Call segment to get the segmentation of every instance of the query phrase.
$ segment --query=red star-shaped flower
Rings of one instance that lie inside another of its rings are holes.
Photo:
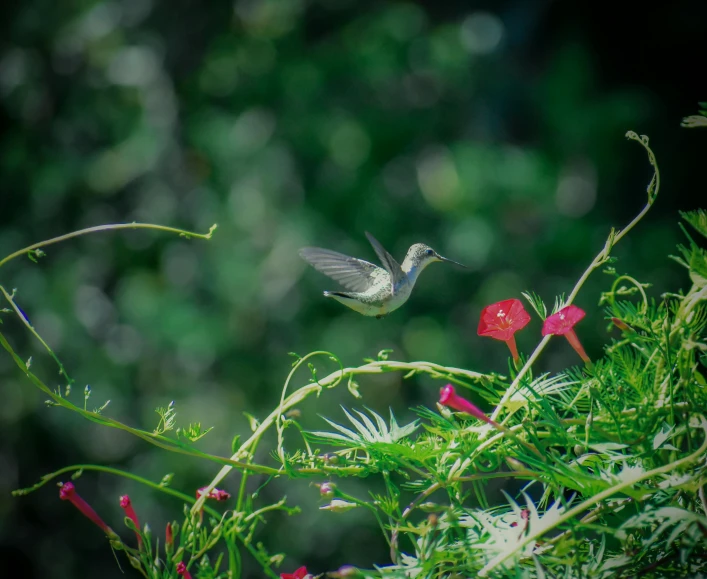
[[[574,305],[568,305],[546,319],[543,325],[542,332],[542,336],[551,335],[564,335],[570,344],[580,356],[585,363],[591,363],[590,359],[583,348],[574,330],[574,326],[585,317],[585,312],[580,308]]]
[[[514,334],[526,326],[530,320],[530,316],[519,299],[508,299],[486,306],[482,311],[477,332],[479,336],[486,336],[506,342],[510,350],[514,360],[518,360],[518,354]]]

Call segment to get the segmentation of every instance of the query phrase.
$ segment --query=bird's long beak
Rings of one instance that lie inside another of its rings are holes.
[[[465,265],[447,258],[437,254],[438,259],[439,259],[444,262],[448,262],[466,269],[468,269],[468,266],[465,266]]]

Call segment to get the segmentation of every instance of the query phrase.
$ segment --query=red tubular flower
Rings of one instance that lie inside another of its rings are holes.
[[[299,568],[293,573],[284,573],[280,574],[280,579],[304,579],[312,576],[307,573],[307,570],[305,566]]]
[[[519,359],[514,334],[528,324],[531,318],[519,299],[508,299],[486,306],[482,311],[477,332],[479,336],[488,336],[506,342],[515,361]]]
[[[585,312],[580,308],[574,305],[569,305],[545,319],[542,330],[542,335],[564,335],[568,341],[585,363],[592,363],[584,350],[573,328],[579,321],[585,317]]]
[[[142,542],[142,539],[140,535],[137,531],[140,527],[138,519],[130,499],[128,495],[124,495],[120,497],[120,506],[124,511],[126,516],[132,520],[136,529],[136,535],[138,542],[138,546],[141,546]]]
[[[182,562],[181,562],[177,564],[176,571],[178,575],[182,576],[186,579],[192,579],[192,577],[188,570],[187,571],[186,565]]]
[[[501,430],[501,426],[488,417],[477,407],[472,403],[464,398],[456,394],[454,387],[450,384],[448,384],[440,390],[440,404],[447,406],[461,412],[469,414]]]
[[[61,483],[59,494],[61,500],[68,500],[83,514],[105,532],[111,538],[116,537],[114,531],[104,522],[90,505],[76,492],[73,482]]]

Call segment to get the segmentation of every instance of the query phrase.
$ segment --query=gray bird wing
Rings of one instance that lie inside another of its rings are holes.
[[[405,276],[400,265],[369,232],[364,232],[375,251],[382,264],[391,277],[392,283],[395,287]]]
[[[299,250],[299,255],[316,269],[340,283],[345,287],[354,292],[365,292],[371,285],[375,277],[375,272],[382,269],[371,263],[330,250],[314,247],[306,247]]]

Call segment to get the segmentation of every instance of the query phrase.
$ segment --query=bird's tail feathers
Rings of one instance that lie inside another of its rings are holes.
[[[323,294],[326,297],[330,297],[334,296],[346,298],[350,299],[354,299],[353,298],[350,294],[346,292],[332,291],[324,291]]]

